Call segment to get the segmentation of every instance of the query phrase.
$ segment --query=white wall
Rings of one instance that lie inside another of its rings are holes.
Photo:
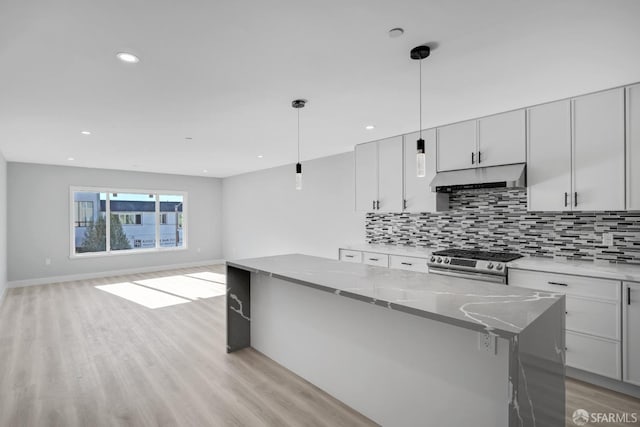
[[[289,165],[230,177],[223,180],[223,246],[225,259],[236,259],[288,253],[299,253],[336,258],[339,245],[347,243],[364,243],[364,214],[354,212],[354,161],[353,152],[303,162],[303,190],[294,190],[295,166]]]
[[[6,289],[7,275],[7,195],[7,164],[1,152],[0,153],[0,302],[2,301],[4,293]]]
[[[150,268],[209,261],[222,258],[221,219],[221,179],[158,174],[19,163],[8,163],[7,169],[8,195],[8,278],[9,282],[60,276],[89,275],[121,270]],[[168,190],[184,191],[188,193],[188,250],[177,251],[70,259],[70,233],[69,186],[86,186],[129,189]],[[46,257],[51,259],[51,265],[44,264]]]

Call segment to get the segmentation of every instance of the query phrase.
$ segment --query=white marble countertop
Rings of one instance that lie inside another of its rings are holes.
[[[421,273],[372,266],[298,254],[293,254],[232,261],[228,261],[227,266],[264,274],[298,284],[391,309],[473,330],[489,332],[507,338],[518,335],[554,304],[563,299],[563,294],[545,292],[441,275]]]
[[[559,260],[537,257],[523,257],[507,264],[508,268],[536,271],[567,274],[601,278],[626,281],[640,281],[640,265],[624,264],[617,264],[605,262],[601,262],[570,260]]]
[[[430,257],[432,252],[437,249],[432,248],[401,246],[396,245],[370,244],[348,244],[339,247],[339,249],[345,249],[370,252],[393,255],[426,258]]]

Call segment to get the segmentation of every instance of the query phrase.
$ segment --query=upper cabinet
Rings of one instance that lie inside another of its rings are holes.
[[[476,159],[477,143],[476,138],[477,130],[476,120],[457,123],[442,127],[437,129],[437,171],[445,171],[471,168],[475,167]]]
[[[518,110],[438,128],[438,141],[437,146],[438,158],[437,167],[438,171],[444,171],[518,163],[525,163],[526,157],[525,110]]]
[[[625,209],[625,177],[624,90],[621,88],[579,97],[572,100],[573,136],[573,210],[600,211]]]
[[[626,121],[627,125],[626,134],[627,162],[627,209],[632,210],[640,210],[640,168],[637,166],[640,165],[640,84],[626,88]]]
[[[418,132],[410,134],[404,136],[404,199],[403,206],[405,212],[433,212],[445,209],[448,205],[448,194],[438,193],[433,193],[429,186],[436,173],[436,129],[423,130],[422,137],[425,142],[426,166],[426,172],[425,177],[417,177],[416,142],[420,137]]]
[[[378,173],[377,169],[378,153],[378,145],[376,141],[370,143],[355,145],[355,207],[357,211],[370,211],[375,210],[378,193]]]
[[[355,146],[355,177],[356,211],[377,211],[398,212],[402,210],[403,172],[402,166],[403,162],[403,143],[402,136],[387,139]]]
[[[528,150],[527,177],[529,197],[529,211],[590,211],[621,210],[625,209],[624,142],[624,93],[621,88],[529,108],[528,113],[528,131],[529,135]]]
[[[403,206],[402,192],[403,186],[403,136],[399,136],[379,141],[378,144],[378,200],[376,207],[378,211],[393,212],[398,212],[402,210]]]
[[[478,120],[478,143],[477,166],[484,167],[526,162],[525,110],[518,110],[487,117]]]
[[[571,103],[568,99],[538,106],[529,109],[527,113],[528,119],[528,161],[527,166],[528,200],[529,210],[542,211],[556,211],[571,210],[570,197],[571,191]]]

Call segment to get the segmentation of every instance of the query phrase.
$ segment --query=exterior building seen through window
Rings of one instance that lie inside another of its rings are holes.
[[[186,232],[184,218],[186,199],[186,193],[173,194],[143,191],[137,192],[96,191],[76,189],[72,189],[73,215],[71,219],[72,229],[72,255],[91,253],[112,253],[116,251],[134,251],[154,249],[185,248],[185,240]]]

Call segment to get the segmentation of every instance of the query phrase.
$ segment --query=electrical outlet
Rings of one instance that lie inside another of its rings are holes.
[[[605,246],[613,246],[613,233],[603,233],[602,236],[602,245]]]
[[[491,334],[479,332],[478,335],[478,350],[485,353],[493,355],[497,354],[497,341],[495,336]]]
[[[48,256],[46,259],[45,257],[45,265],[51,265],[51,260]]]

